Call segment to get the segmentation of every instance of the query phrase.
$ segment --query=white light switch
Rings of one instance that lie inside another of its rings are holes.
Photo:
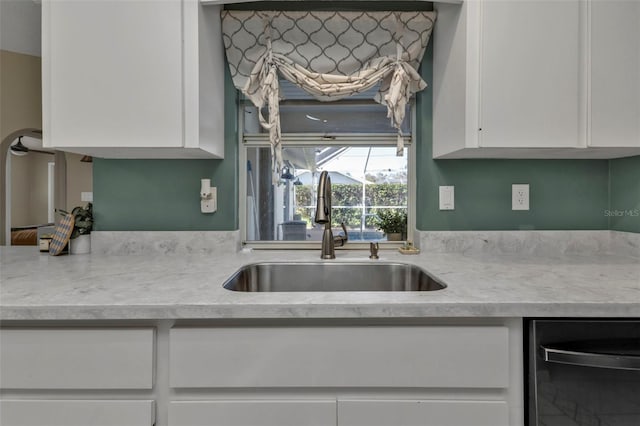
[[[454,210],[455,203],[454,186],[439,186],[439,210]]]
[[[81,192],[81,201],[86,202],[93,202],[93,193],[91,192]]]
[[[529,184],[512,184],[512,210],[529,210]]]

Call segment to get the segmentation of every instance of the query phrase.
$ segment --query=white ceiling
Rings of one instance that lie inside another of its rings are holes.
[[[41,9],[40,0],[0,0],[0,49],[36,56],[41,56]]]

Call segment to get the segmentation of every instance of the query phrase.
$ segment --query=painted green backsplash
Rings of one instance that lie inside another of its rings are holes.
[[[225,79],[225,160],[130,160],[94,159],[93,170],[95,228],[100,231],[133,230],[238,230],[238,162],[237,123],[237,94],[227,69]],[[201,178],[210,178],[213,186],[217,187],[218,210],[213,214],[201,214],[200,209],[200,182]]]
[[[507,230],[528,229],[549,230],[608,229],[608,222],[605,211],[608,207],[608,160],[432,160],[432,91],[430,86],[417,97],[418,136],[417,155],[417,228],[421,230]],[[528,183],[530,187],[530,211],[511,211],[511,185],[515,183]],[[439,185],[455,185],[455,211],[440,211],[438,204],[438,189]],[[426,82],[432,82],[432,44],[430,44],[420,71]]]
[[[640,156],[610,160],[610,198],[609,221],[610,229],[614,230],[640,233]]]

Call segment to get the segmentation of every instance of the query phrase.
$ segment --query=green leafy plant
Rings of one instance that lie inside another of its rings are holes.
[[[405,235],[407,230],[407,214],[405,210],[401,209],[382,209],[377,212],[377,216],[375,220],[375,226],[386,234],[399,233]]]
[[[359,228],[362,220],[362,184],[332,184],[332,206],[352,206],[352,208],[334,208],[332,212],[332,226],[338,227],[343,222],[349,227]],[[366,185],[365,202],[367,213],[376,211],[378,206],[406,206],[408,202],[407,185],[398,183],[370,183]],[[301,214],[301,219],[306,221],[312,227],[315,212],[316,194],[310,185],[296,186],[296,199],[297,213]],[[370,228],[376,227],[375,221],[378,217],[367,215],[365,227]]]
[[[92,203],[88,203],[85,207],[80,206],[74,207],[70,214],[74,215],[74,228],[70,238],[74,239],[81,235],[87,235],[91,233],[93,226],[93,220]],[[60,209],[55,210],[62,214],[69,214],[67,211]]]

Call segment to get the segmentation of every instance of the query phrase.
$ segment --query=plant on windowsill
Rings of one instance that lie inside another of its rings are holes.
[[[91,241],[90,236],[93,226],[93,222],[92,203],[88,203],[85,207],[80,206],[74,207],[70,214],[69,213],[61,209],[57,209],[58,212],[64,214],[69,214],[74,215],[74,227],[71,235],[69,244],[70,254],[85,254],[91,252]]]
[[[376,227],[385,233],[388,241],[401,241],[406,237],[407,227],[407,214],[405,210],[397,209],[383,209],[377,211],[377,216],[375,220]]]

